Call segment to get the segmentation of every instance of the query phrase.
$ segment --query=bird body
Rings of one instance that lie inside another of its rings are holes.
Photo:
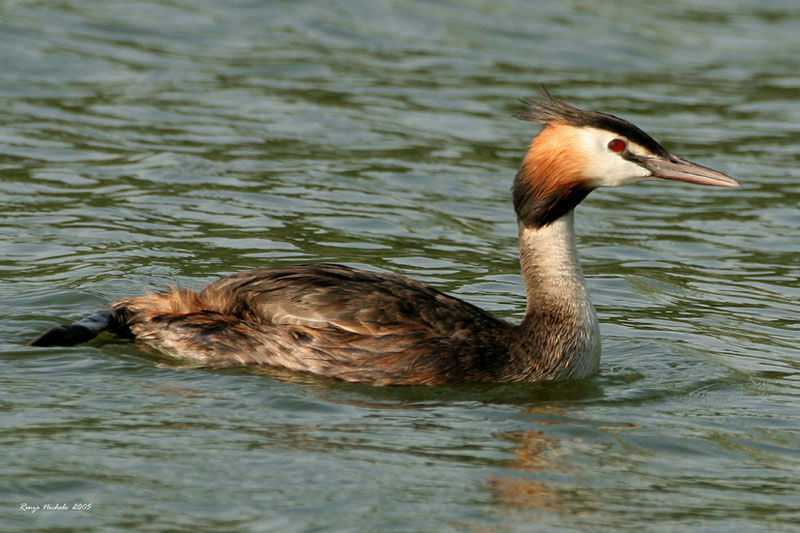
[[[37,346],[70,345],[84,342],[104,330],[145,343],[169,356],[203,366],[263,364],[342,380],[380,385],[428,385],[458,382],[526,382],[588,377],[598,371],[601,351],[598,321],[577,256],[573,210],[595,187],[618,186],[658,178],[721,186],[739,185],[733,178],[674,156],[639,128],[612,115],[581,110],[554,99],[545,91],[545,102],[523,101],[531,108],[517,117],[546,124],[531,143],[513,184],[512,195],[519,226],[520,260],[527,300],[525,317],[515,325],[416,280],[393,274],[368,272],[334,264],[313,264],[257,269],[220,279],[199,292],[177,289],[120,300],[81,322],[52,328],[30,343]]]
[[[195,362],[208,365],[245,364],[264,364],[340,379],[378,384],[417,384],[441,382],[441,375],[453,375],[459,381],[472,381],[476,372],[488,372],[499,348],[507,343],[513,327],[476,307],[409,278],[393,274],[380,274],[332,264],[309,264],[253,270],[218,280],[199,292],[177,290],[120,301],[113,305],[129,315],[124,321],[133,336],[169,354],[185,354]],[[481,331],[491,332],[478,343],[473,342]]]

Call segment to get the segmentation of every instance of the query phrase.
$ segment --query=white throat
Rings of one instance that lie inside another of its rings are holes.
[[[569,211],[567,214],[552,223],[540,228],[529,228],[519,224],[520,255],[522,274],[525,280],[528,299],[527,313],[531,312],[540,297],[577,303],[581,301],[589,301],[589,294],[578,258],[575,241],[574,224],[574,211]]]

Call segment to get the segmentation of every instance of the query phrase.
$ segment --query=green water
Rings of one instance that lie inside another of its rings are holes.
[[[4,531],[744,531],[800,531],[800,8],[793,2],[473,2],[220,2],[202,1],[110,2],[0,2],[0,444],[0,529]],[[112,299],[174,284],[193,287],[228,273],[270,264],[329,261],[408,274],[515,321],[525,312],[509,186],[535,125],[512,119],[518,97],[535,96],[542,81],[563,100],[630,118],[674,152],[740,178],[744,187],[730,191],[663,182],[594,192],[576,213],[582,261],[602,324],[604,351],[600,375],[578,383],[378,389],[271,372],[183,370],[159,366],[143,349],[105,337],[74,349],[33,349],[24,344],[47,327],[85,316]]]

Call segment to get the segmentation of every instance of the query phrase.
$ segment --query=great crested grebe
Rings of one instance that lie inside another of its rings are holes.
[[[420,282],[399,275],[368,272],[333,264],[313,264],[257,269],[223,278],[197,292],[173,288],[165,292],[124,299],[75,324],[53,327],[30,343],[35,346],[68,346],[88,341],[104,330],[144,342],[171,357],[205,366],[262,364],[344,380],[379,385],[405,385],[468,382],[527,382],[586,377],[598,371],[601,348],[597,318],[576,253],[572,211],[595,187],[615,187],[652,179],[668,179],[704,185],[736,186],[740,183],[726,175],[674,156],[638,127],[613,115],[579,109],[558,100],[545,91],[542,101],[521,100],[530,109],[516,114],[518,118],[545,124],[528,148],[511,190],[518,221],[521,269],[527,293],[527,309],[520,324],[512,324]]]

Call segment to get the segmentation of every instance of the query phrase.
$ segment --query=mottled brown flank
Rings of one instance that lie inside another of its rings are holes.
[[[467,303],[444,294],[419,282],[398,275],[370,273],[336,265],[319,264],[254,270],[217,281],[199,293],[177,289],[116,302],[114,306],[135,338],[176,357],[193,359],[205,365],[266,364],[350,381],[377,384],[434,384],[446,382],[525,381],[548,372],[526,361],[516,339],[517,328]]]
[[[71,345],[89,340],[103,330],[147,344],[170,356],[202,366],[267,365],[350,381],[380,385],[406,385],[475,382],[521,382],[569,378],[576,371],[571,354],[580,352],[579,325],[571,310],[555,305],[543,305],[530,311],[521,325],[511,325],[472,305],[442,293],[426,285],[403,276],[365,272],[338,265],[316,264],[254,270],[219,280],[199,293],[173,288],[165,292],[121,300],[79,323],[54,327],[32,342],[36,346]]]
[[[316,264],[254,270],[219,280],[200,292],[176,289],[115,302],[111,311],[114,323],[107,329],[123,336],[128,334],[168,355],[205,366],[263,364],[350,381],[382,385],[438,384],[450,382],[517,382],[570,377],[569,358],[561,359],[561,354],[573,349],[575,322],[556,307],[544,307],[534,315],[542,321],[541,327],[513,326],[476,307],[404,276],[365,272],[338,265]]]
[[[529,147],[520,170],[517,174],[512,189],[513,202],[518,218],[524,225],[534,228],[545,226],[560,218],[579,204],[592,189],[582,178],[585,171],[586,158],[579,148],[576,128],[561,124],[548,124],[534,139]]]

